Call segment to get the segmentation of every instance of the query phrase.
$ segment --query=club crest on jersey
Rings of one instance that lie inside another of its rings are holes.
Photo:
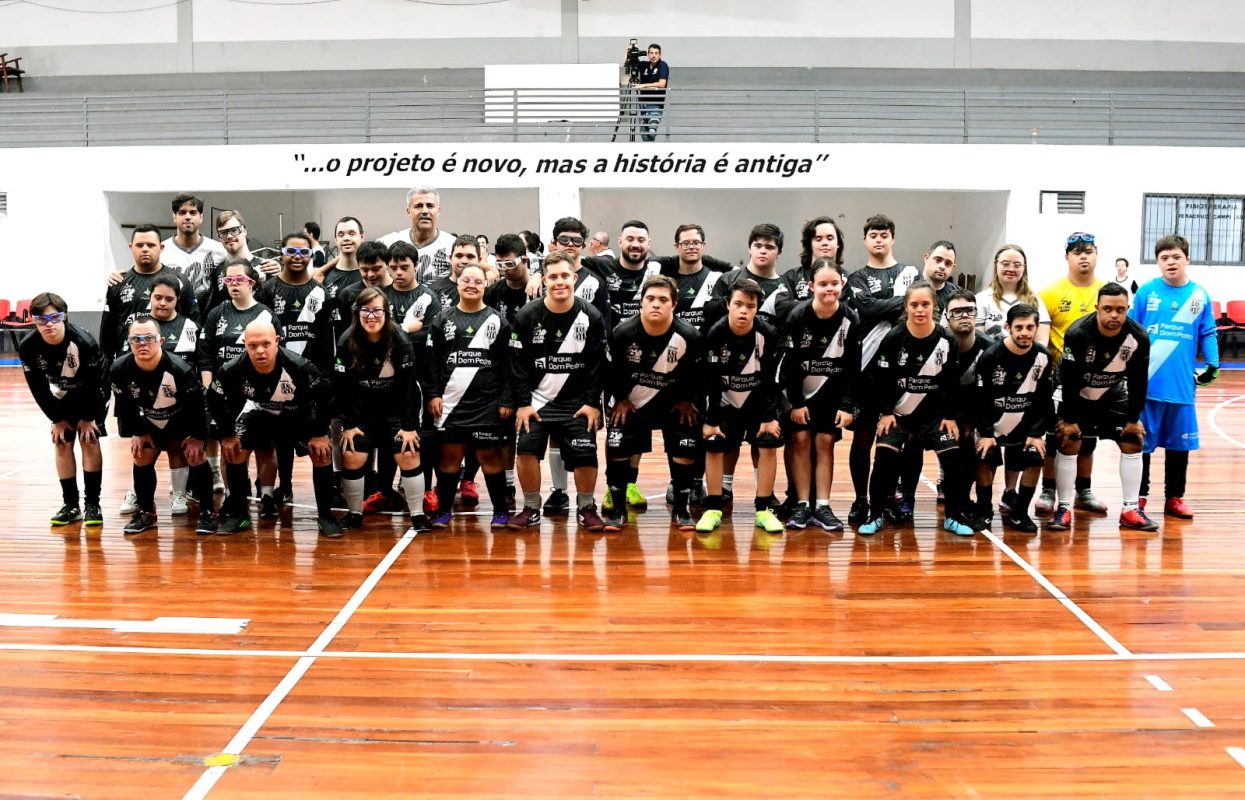
[[[908,361],[908,354],[906,350],[901,350],[898,360],[898,366],[902,367],[906,365]]]
[[[447,341],[456,338],[457,334],[457,327],[453,321],[447,319],[443,327],[444,336]]]
[[[161,385],[161,391],[162,395],[166,398],[175,398],[175,390],[173,386]]]
[[[542,326],[538,324],[532,329],[531,340],[533,344],[542,344],[545,342],[546,332]]]
[[[942,350],[938,350],[934,352],[935,364],[939,366],[943,365],[945,360],[945,355]]]
[[[882,287],[882,283],[879,279],[870,276],[866,278],[869,287],[869,291],[871,294],[875,294],[881,291]]]
[[[1191,314],[1195,317],[1199,315],[1203,307],[1203,301],[1198,297],[1196,297],[1191,300],[1190,307]]]
[[[133,398],[136,399],[140,398],[141,394],[141,389],[136,383],[132,382],[128,384],[128,388]]]
[[[274,298],[272,306],[275,314],[277,315],[281,315],[285,313],[286,302],[284,297],[278,296]]]
[[[46,372],[48,369],[48,364],[46,360],[43,356],[38,356],[35,361],[37,367],[39,371]]]
[[[1152,312],[1158,310],[1161,304],[1161,299],[1157,294],[1152,292],[1149,295],[1147,299],[1146,306],[1147,311]]]
[[[121,288],[120,293],[120,298],[123,303],[127,303],[132,301],[135,294],[135,290],[133,286],[126,285]]]
[[[295,391],[295,387],[292,381],[288,379],[282,379],[279,383],[279,391],[287,395],[293,395]]]
[[[810,347],[812,343],[812,332],[805,330],[801,337],[799,347],[804,348]]]
[[[1133,353],[1133,348],[1127,345],[1125,345],[1120,348],[1119,352],[1119,356],[1121,360],[1127,362],[1130,358]]]
[[[575,340],[581,342],[586,341],[587,335],[587,324],[580,322],[574,325],[572,329],[572,335]]]
[[[216,330],[216,334],[219,335],[223,334],[226,330],[228,326],[228,322],[223,316],[217,320],[218,322]]]
[[[313,314],[319,313],[322,307],[320,299],[314,295],[307,298],[307,306]]]
[[[241,386],[241,389],[244,396],[248,398],[254,398],[255,394],[254,386],[248,381],[244,381]]]
[[[1001,386],[1005,384],[1007,377],[1006,370],[1002,366],[996,367],[992,375],[992,383],[996,386]]]
[[[611,275],[607,277],[607,285],[610,290],[617,290],[621,288],[621,284],[622,282],[620,277],[616,275]]]
[[[671,346],[667,348],[666,355],[667,362],[672,365],[678,364],[679,356],[679,352],[677,347]]]
[[[628,362],[633,363],[640,363],[642,359],[642,351],[635,343],[631,343],[627,349],[626,357]]]
[[[1085,360],[1087,364],[1092,364],[1097,354],[1095,349],[1092,345],[1086,348],[1085,356]]]

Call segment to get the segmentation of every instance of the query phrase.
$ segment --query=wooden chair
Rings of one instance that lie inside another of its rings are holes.
[[[23,77],[25,71],[20,66],[21,57],[9,58],[8,53],[0,53],[0,84],[5,92],[9,91],[10,83],[15,81],[19,92],[24,94]]]

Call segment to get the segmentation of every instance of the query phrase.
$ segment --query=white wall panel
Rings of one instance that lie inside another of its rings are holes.
[[[1245,4],[1234,0],[1077,0],[1045,0],[1041,3],[1030,0],[973,0],[971,33],[974,38],[992,39],[1106,41],[1160,41],[1245,43]],[[1177,63],[1155,63],[1152,68],[1156,70],[1179,70],[1185,68]]]
[[[173,43],[177,41],[177,7],[171,0],[165,0],[166,5],[158,8],[159,0],[58,0],[57,5],[66,11],[23,3],[0,3],[0,46],[12,55],[21,55],[19,49],[25,47]],[[100,74],[108,74],[101,67]]]

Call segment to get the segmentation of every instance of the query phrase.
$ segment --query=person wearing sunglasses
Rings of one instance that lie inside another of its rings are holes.
[[[226,210],[219,213],[216,220],[217,240],[221,242],[225,251],[225,257],[217,255],[209,257],[206,268],[209,287],[206,293],[198,298],[199,306],[205,315],[230,297],[223,281],[225,261],[239,259],[247,261],[257,272],[260,282],[280,272],[281,266],[277,260],[259,258],[250,251],[248,243],[248,232],[245,221],[238,210]]]
[[[1067,274],[1041,291],[1039,295],[1051,321],[1048,346],[1057,364],[1062,357],[1065,334],[1074,323],[1094,312],[1099,289],[1105,284],[1095,274],[1098,254],[1095,234],[1077,231],[1066,238],[1065,255]],[[1104,515],[1108,508],[1092,493],[1091,482],[1094,450],[1098,439],[1089,439],[1078,450],[1075,481],[1076,489],[1075,508]],[[1053,435],[1048,444],[1042,492],[1035,506],[1035,513],[1042,515],[1051,514],[1056,507],[1055,441]],[[1056,411],[1063,393],[1057,386],[1056,393]]]
[[[102,454],[98,438],[106,436],[107,395],[105,389],[106,358],[96,341],[86,330],[68,321],[68,306],[59,295],[43,292],[31,300],[35,329],[24,336],[18,346],[18,354],[27,384],[36,403],[51,423],[51,438],[55,454],[55,466],[62,493],[63,506],[49,519],[52,526],[63,526],[81,519],[88,528],[103,525],[100,497],[102,474]],[[79,441],[82,457],[85,506],[80,506],[74,440]]]
[[[181,287],[178,294],[178,313],[197,320],[199,313],[192,285],[179,271],[164,266],[160,258],[164,249],[156,224],[137,224],[131,234],[129,249],[134,261],[132,268],[123,273],[113,273],[109,278],[98,340],[101,348],[109,359],[128,353],[126,334],[129,323],[139,315],[149,313],[152,281],[156,275],[164,274],[175,277]],[[124,431],[118,431],[121,436],[129,435]]]
[[[399,241],[404,241],[416,247],[420,255],[417,276],[418,283],[430,284],[439,279],[447,279],[450,274],[450,257],[456,238],[456,234],[439,229],[439,218],[442,210],[439,193],[434,187],[422,186],[410,189],[406,195],[405,212],[410,221],[410,227],[391,232],[378,239],[387,246]]]
[[[118,418],[129,433],[137,508],[123,530],[126,535],[138,534],[158,526],[154,498],[156,483],[155,462],[160,452],[182,454],[189,466],[189,485],[194,496],[200,499],[200,512],[195,528],[198,533],[214,533],[218,527],[213,502],[212,473],[204,454],[208,423],[203,384],[193,367],[163,349],[157,321],[143,314],[128,327],[127,338],[130,352],[113,362],[109,375]]]

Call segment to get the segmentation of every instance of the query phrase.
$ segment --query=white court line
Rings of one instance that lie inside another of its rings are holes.
[[[1240,395],[1225,400],[1215,406],[1210,412],[1208,416],[1208,426],[1218,434],[1223,439],[1241,449],[1245,449],[1245,444],[1227,434],[1219,425],[1217,421],[1217,416],[1221,410],[1245,398],[1245,395]]]
[[[1156,675],[1144,675],[1145,679],[1158,691],[1163,692],[1170,692],[1174,689],[1160,677]]]
[[[14,468],[0,474],[0,478],[6,478],[23,471],[39,466],[43,466],[49,463],[51,459],[43,458],[25,464]]]
[[[1227,754],[1243,767],[1245,767],[1245,747],[1228,747],[1226,750]]]
[[[316,640],[236,733],[220,754],[226,755],[240,755],[271,715],[348,621],[398,558],[415,538],[416,533],[413,529],[407,531],[373,570]],[[197,800],[206,797],[228,767],[214,766],[206,770],[184,796],[188,800]]]
[[[0,613],[0,627],[20,627],[102,629],[128,633],[160,633],[211,634],[224,635],[241,633],[250,619],[228,618],[174,617],[158,617],[152,620],[117,620],[68,618],[52,615],[9,613]]]
[[[1196,708],[1182,708],[1181,710],[1198,728],[1211,728],[1215,727],[1214,723],[1210,720]]]

